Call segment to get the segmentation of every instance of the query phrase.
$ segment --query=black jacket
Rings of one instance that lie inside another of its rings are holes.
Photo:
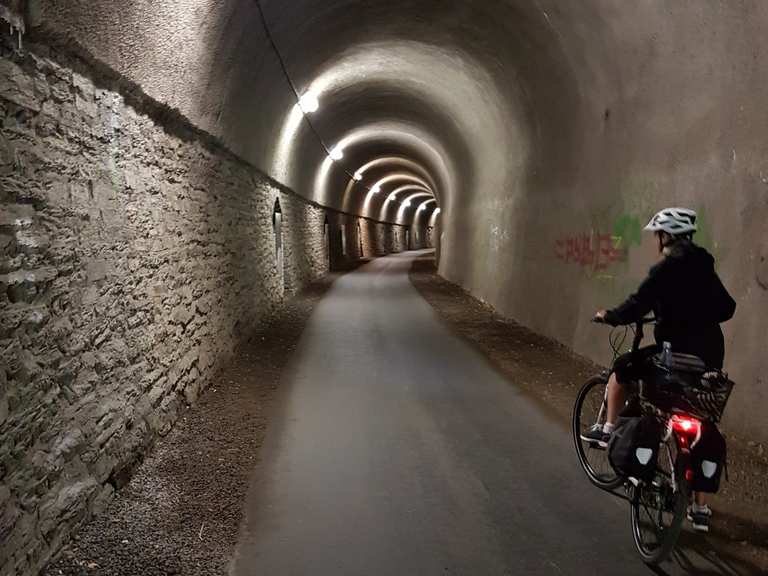
[[[713,368],[722,368],[724,356],[724,339],[719,324],[730,319],[735,314],[736,303],[726,290],[714,269],[714,258],[704,249],[688,241],[680,241],[672,247],[670,254],[653,267],[635,294],[631,295],[624,303],[607,313],[606,322],[615,325],[631,324],[653,311],[658,321],[655,330],[656,343],[670,342],[674,351],[696,355],[702,358],[707,365]]]

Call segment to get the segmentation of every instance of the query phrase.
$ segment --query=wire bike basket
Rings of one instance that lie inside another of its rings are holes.
[[[672,354],[672,366],[666,366],[660,355],[653,358],[651,382],[644,383],[643,391],[645,398],[659,409],[672,413],[681,413],[707,421],[720,422],[734,385],[726,373],[718,370],[707,370],[699,358],[682,354]]]

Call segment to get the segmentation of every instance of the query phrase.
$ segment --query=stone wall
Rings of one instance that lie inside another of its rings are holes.
[[[130,106],[118,92],[94,85],[92,80],[43,56],[42,48],[21,56],[11,52],[6,42],[0,62],[0,354],[0,575],[33,573],[90,514],[101,512],[158,435],[166,434],[187,404],[192,403],[252,328],[275,311],[284,298],[327,271],[328,255],[324,232],[325,211],[278,187],[250,166],[174,126],[173,133]],[[283,274],[278,271],[273,211],[277,199],[282,210]]]
[[[398,225],[389,225],[361,218],[357,221],[361,224],[359,229],[362,239],[363,255],[367,257],[374,257],[396,252],[400,252],[407,249],[405,245],[405,237],[406,226]]]
[[[430,229],[426,224],[422,224],[420,225],[415,225],[411,228],[413,236],[412,243],[414,249],[433,248]]]
[[[371,258],[404,251],[409,249],[406,245],[406,232],[410,227],[402,225],[375,221],[371,219],[343,213],[331,211],[329,215],[330,247],[332,255],[331,268],[340,269],[361,258]],[[427,248],[426,242],[416,242],[412,240],[410,249]],[[345,239],[342,243],[342,233]]]

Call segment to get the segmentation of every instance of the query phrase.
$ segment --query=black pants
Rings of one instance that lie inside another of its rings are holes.
[[[651,361],[652,357],[661,351],[660,345],[652,345],[640,349],[634,353],[630,352],[620,355],[614,362],[613,370],[620,384],[626,385],[644,378],[647,368]]]

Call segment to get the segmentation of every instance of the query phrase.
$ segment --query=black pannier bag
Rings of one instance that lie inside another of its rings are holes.
[[[672,353],[670,366],[666,364],[662,354],[654,356],[649,367],[648,377],[644,382],[644,392],[646,396],[655,405],[663,409],[671,409],[678,397],[684,395],[684,391],[697,386],[702,376],[707,370],[702,360],[695,356],[676,353]]]
[[[708,493],[716,493],[719,489],[722,473],[726,465],[727,454],[726,441],[714,423],[702,422],[701,439],[691,448],[691,468],[693,472],[692,487],[693,491]]]
[[[648,415],[643,417],[625,418],[620,419],[608,445],[608,460],[618,475],[625,477],[629,477],[648,482],[652,480],[656,468],[657,460],[662,433],[661,427],[658,422],[653,416]]]

